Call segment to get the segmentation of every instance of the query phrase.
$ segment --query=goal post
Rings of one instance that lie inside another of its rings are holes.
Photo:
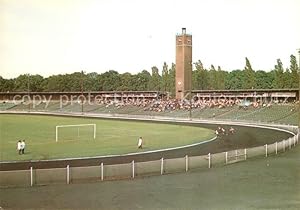
[[[71,127],[79,127],[88,126],[92,126],[93,128],[93,137],[95,140],[96,136],[96,124],[77,124],[73,125],[57,125],[56,128],[56,142],[58,142],[58,137],[59,137],[58,133],[60,128]]]

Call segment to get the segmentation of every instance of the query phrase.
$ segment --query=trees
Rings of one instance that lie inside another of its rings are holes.
[[[98,80],[99,76],[100,75],[95,72],[90,73],[86,74],[84,84],[84,90],[87,91],[98,91],[100,89],[99,86]]]
[[[0,76],[0,92],[15,91],[27,92],[29,86],[29,91],[34,92],[44,91],[49,92],[81,91],[81,84],[83,80],[83,91],[144,91],[150,90],[153,91],[163,91],[170,92],[174,97],[175,91],[175,65],[173,62],[170,66],[164,61],[162,68],[161,76],[158,69],[155,65],[151,69],[151,75],[146,69],[136,74],[126,73],[120,74],[114,70],[110,70],[101,74],[95,72],[84,74],[81,72],[75,72],[71,74],[65,74],[53,75],[44,79],[41,75],[22,74],[13,79],[5,79]],[[246,89],[255,88],[259,89],[284,88],[298,88],[299,82],[299,69],[295,55],[290,55],[290,66],[285,70],[280,59],[277,59],[274,69],[270,72],[266,72],[262,70],[254,71],[248,58],[245,58],[246,62],[245,66],[243,70],[223,71],[219,65],[216,71],[215,65],[211,65],[209,70],[205,69],[200,59],[194,63],[194,68],[192,72],[192,87],[194,90],[198,89],[202,90],[209,89],[213,90],[228,89]]]
[[[48,92],[57,91],[61,91],[63,90],[59,87],[60,85],[60,79],[61,75],[55,75],[48,77],[45,81],[45,82],[43,86],[44,91]]]
[[[120,76],[118,72],[113,70],[110,70],[106,72],[102,74],[101,73],[101,77],[100,81],[102,85],[101,90],[105,91],[109,91],[118,90],[119,85],[120,87],[121,81]]]
[[[260,70],[259,70],[255,72],[256,87],[258,89],[270,89],[272,88],[272,84],[274,79],[274,73],[272,72],[267,72]]]
[[[28,83],[30,88],[29,80],[30,82],[29,78],[29,74],[23,74],[19,76],[14,80],[14,91],[23,92],[27,92],[28,90]]]
[[[222,90],[226,89],[225,88],[225,83],[226,73],[224,70],[223,72],[220,66],[218,66],[217,75],[217,89]]]
[[[119,85],[116,90],[127,91],[133,91],[137,90],[137,84],[139,82],[135,80],[134,75],[132,75],[128,72],[124,73],[120,75],[120,79],[121,83]]]
[[[38,92],[43,91],[43,84],[44,78],[40,75],[36,74],[38,75],[29,75],[29,85],[30,91],[34,92]]]
[[[290,55],[290,72],[291,70],[290,77],[290,84],[291,88],[298,88],[299,86],[299,82],[300,72],[297,62],[296,57],[294,55]]]
[[[292,80],[291,76],[291,73],[289,69],[287,67],[283,74],[283,88],[290,88],[293,86],[291,86],[292,84],[291,81],[292,83],[291,78]]]
[[[175,77],[176,67],[174,63],[173,64],[172,62],[171,67],[169,70],[169,79],[168,77],[169,89],[167,91],[173,96],[175,96]]]
[[[166,92],[166,91],[170,89],[169,78],[169,73],[168,64],[167,66],[166,62],[164,62],[162,71],[161,82],[161,90]]]
[[[244,89],[251,89],[256,88],[255,75],[255,74],[254,70],[253,70],[249,60],[246,56],[245,61],[246,59],[246,64],[244,70],[244,81],[242,87]]]
[[[86,76],[83,71],[81,72],[75,72],[71,74],[67,74],[63,76],[65,83],[61,85],[63,86],[65,91],[83,91],[86,89]],[[83,87],[83,90],[82,89]]]
[[[214,66],[215,65],[211,65],[209,72],[209,76],[208,89],[215,90],[213,89],[217,89],[217,72]]]
[[[159,71],[157,67],[155,66],[154,66],[150,69],[152,70],[152,74],[151,78],[149,82],[149,90],[156,91],[160,91],[161,89],[161,76],[159,75]]]
[[[0,76],[0,92],[6,92],[13,91],[14,89],[14,80],[12,79],[4,79],[4,78]]]
[[[149,90],[149,87],[148,87],[150,79],[151,79],[151,75],[147,70],[143,70],[143,71],[138,73],[135,77],[136,78],[135,80],[137,84],[136,85],[136,90],[144,91]]]
[[[201,60],[197,60],[199,61],[195,62],[195,66],[196,70],[194,71],[193,72],[193,86],[192,84],[193,89],[198,89],[203,90],[208,89],[209,83],[209,74],[207,70],[205,69],[204,68],[202,63]]]
[[[285,84],[284,83],[284,72],[283,65],[280,59],[277,59],[277,64],[275,65],[274,74],[275,77],[273,81],[273,88],[278,88],[276,89],[283,88],[284,88]]]
[[[43,83],[44,79],[42,76],[38,75],[23,74],[23,75],[18,76],[15,80],[14,78],[13,84],[10,84],[10,86],[13,85],[13,90],[9,90],[12,91],[16,91],[25,92],[29,91],[32,92],[43,91]]]
[[[227,75],[225,83],[225,88],[228,89],[242,89],[243,87],[244,75],[243,71],[239,70],[235,70],[231,72]]]

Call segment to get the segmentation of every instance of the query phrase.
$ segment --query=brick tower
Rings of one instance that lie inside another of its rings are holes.
[[[191,90],[192,86],[192,35],[188,34],[186,34],[186,28],[182,28],[182,34],[178,34],[176,37],[176,77],[175,81],[176,93],[176,99],[183,99],[184,95],[185,95]]]

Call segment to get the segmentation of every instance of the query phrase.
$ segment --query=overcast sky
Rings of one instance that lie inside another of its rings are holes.
[[[187,33],[193,34],[193,63],[200,59],[207,69],[212,64],[226,70],[243,69],[245,65],[245,57],[248,57],[254,70],[271,70],[276,63],[277,58],[281,59],[285,67],[289,67],[289,58],[291,54],[297,55],[296,49],[300,47],[300,0],[0,0],[0,75],[5,78],[13,78],[25,73],[38,74],[45,76],[62,73],[70,73],[83,70],[87,73],[92,72],[100,73],[112,69],[122,73],[127,72],[136,73],[145,69],[150,71],[152,66],[156,66],[161,70],[164,60],[168,64],[175,63],[175,37],[177,33],[181,33],[181,27],[187,27]]]

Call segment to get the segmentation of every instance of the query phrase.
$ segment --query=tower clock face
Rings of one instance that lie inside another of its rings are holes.
[[[178,83],[178,85],[181,85],[182,84],[180,80]]]

